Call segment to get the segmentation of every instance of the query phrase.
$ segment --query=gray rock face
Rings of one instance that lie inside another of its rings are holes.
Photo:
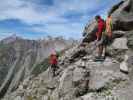
[[[77,58],[77,60],[72,62],[71,63],[66,60],[67,59],[71,58],[71,54],[76,53],[73,49],[73,48],[68,52],[65,53],[64,56],[69,56],[68,58],[62,57],[61,56],[61,60],[65,60],[63,64],[59,64],[60,72],[57,76],[53,78],[51,75],[52,74],[49,69],[37,77],[33,78],[28,78],[24,80],[16,91],[10,94],[6,95],[4,99],[2,100],[9,100],[8,97],[11,100],[19,99],[21,96],[21,99],[25,98],[24,100],[30,99],[43,100],[53,100],[89,100],[87,99],[96,100],[106,100],[107,98],[111,98],[107,100],[111,100],[115,98],[119,100],[119,95],[116,90],[118,89],[122,89],[126,86],[129,86],[125,83],[130,82],[132,83],[132,81],[129,81],[129,76],[121,72],[120,71],[119,66],[120,68],[120,63],[114,58],[108,58],[103,62],[96,62],[92,61],[90,56],[93,56],[90,54],[88,54],[81,58]],[[73,52],[69,52],[72,50]],[[81,63],[85,62],[85,64]],[[128,54],[130,53],[129,51]]]
[[[112,16],[114,26],[114,30],[125,30],[123,31],[132,30],[133,28],[133,8],[132,10],[133,5],[133,1],[131,0],[126,0],[125,2],[120,4],[118,8],[119,9],[117,9],[111,14]]]
[[[123,34],[127,37],[128,43],[127,42],[128,46],[128,47],[133,48],[132,41],[133,43],[132,39],[133,40],[132,38],[133,36],[132,32],[133,28],[133,0],[127,0],[123,1],[117,5],[116,5],[112,8],[118,8],[114,10],[115,9],[111,9],[110,12],[111,16],[112,14],[113,24],[113,29],[115,30],[119,30],[123,31],[121,30],[125,31],[126,34]]]
[[[127,34],[128,32],[127,36],[128,42],[127,44],[129,48],[133,49],[133,31],[128,31]]]
[[[112,37],[113,39],[122,37],[127,33],[124,31],[113,31],[113,36]]]
[[[83,35],[85,38],[84,37],[83,42],[90,42],[94,40],[95,38],[95,33],[97,30],[97,24],[95,20],[93,21],[88,25],[86,26],[84,30]]]
[[[117,38],[117,40],[116,38],[112,44],[112,47],[115,49],[126,49],[124,50],[128,49],[127,44],[127,38]]]

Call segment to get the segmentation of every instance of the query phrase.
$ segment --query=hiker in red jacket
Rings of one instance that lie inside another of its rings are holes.
[[[58,63],[57,55],[55,54],[51,54],[50,56],[50,60],[51,68],[53,73],[53,77],[57,74],[55,73],[58,67],[57,65]]]
[[[105,30],[105,23],[103,19],[98,15],[96,16],[95,17],[96,22],[97,20],[98,29],[96,33],[96,40],[98,44],[98,57],[97,55],[96,59],[101,59],[102,57],[103,47],[102,38],[102,34]]]

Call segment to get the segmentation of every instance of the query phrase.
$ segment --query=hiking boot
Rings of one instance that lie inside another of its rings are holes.
[[[101,59],[105,59],[106,57],[105,56],[101,56]]]
[[[101,59],[101,56],[96,56],[95,59]]]
[[[96,56],[98,57],[95,57],[94,61],[96,62],[97,61],[104,61],[106,59],[104,59],[100,56]]]

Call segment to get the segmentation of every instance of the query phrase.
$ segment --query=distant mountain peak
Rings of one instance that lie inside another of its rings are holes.
[[[10,35],[12,36],[6,37],[6,38],[2,40],[2,42],[7,44],[15,41],[19,39],[23,39],[15,34]]]

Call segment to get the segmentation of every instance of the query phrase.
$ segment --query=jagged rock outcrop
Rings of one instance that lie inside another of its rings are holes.
[[[116,35],[117,35],[121,32],[120,31],[126,34],[122,34],[128,37],[128,43],[131,48],[132,46],[132,39],[130,38],[133,38],[131,34],[132,34],[133,30],[132,32],[133,28],[133,0],[122,0],[121,2],[113,6],[109,12],[109,14],[111,14],[113,21],[113,31],[114,29],[113,35],[115,36],[113,36],[115,39]],[[95,39],[95,32],[97,28],[96,23],[94,20],[93,22],[92,22],[88,25],[85,27],[83,34],[84,37],[83,42],[89,42]]]
[[[86,26],[84,30],[83,35],[85,38],[84,37],[83,42],[91,42],[91,41],[95,40],[96,37],[94,33],[97,31],[97,24],[95,20],[93,20],[90,24]]]
[[[45,67],[48,66],[46,65],[42,65],[38,64],[45,61],[45,60],[50,54],[53,48],[54,50],[60,51],[65,49],[73,45],[74,41],[73,43],[69,41],[65,40],[61,38],[53,38],[50,40],[43,40],[39,41],[22,39],[23,38],[18,37],[13,35],[13,36],[7,38],[2,40],[0,43],[0,81],[0,97],[4,96],[5,93],[10,93],[16,89],[18,88],[18,86],[20,83],[22,81],[27,77],[33,74],[34,73],[32,73],[35,69],[37,74],[38,74],[46,69]],[[45,68],[42,68],[39,66],[43,66]]]
[[[122,3],[118,6],[118,10],[117,8],[114,12],[113,9],[109,12],[113,12],[111,14],[113,19],[114,29],[115,30],[119,30],[128,31],[133,29],[133,0],[126,0],[126,1]]]

